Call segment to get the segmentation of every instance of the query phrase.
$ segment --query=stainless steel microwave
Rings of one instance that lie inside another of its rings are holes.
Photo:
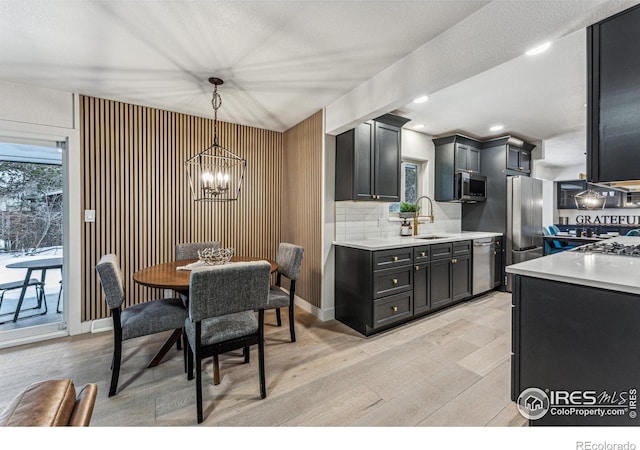
[[[487,193],[487,179],[485,176],[468,173],[456,173],[455,177],[454,194],[454,201],[465,202],[475,202],[486,201]]]

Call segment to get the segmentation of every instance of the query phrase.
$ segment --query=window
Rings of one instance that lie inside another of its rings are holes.
[[[409,203],[416,203],[417,199],[420,195],[420,191],[421,185],[419,181],[423,163],[414,161],[404,160],[403,159],[401,167],[401,201]],[[400,209],[400,203],[396,202],[389,205],[389,212],[394,213],[398,213]]]

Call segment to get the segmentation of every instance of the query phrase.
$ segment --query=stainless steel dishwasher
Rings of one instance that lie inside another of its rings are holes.
[[[473,272],[472,295],[476,295],[493,289],[493,283],[495,276],[495,260],[494,256],[495,244],[495,237],[478,239],[473,240]]]

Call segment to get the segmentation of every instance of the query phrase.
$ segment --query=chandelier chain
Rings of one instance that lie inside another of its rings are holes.
[[[214,85],[214,89],[211,102],[214,112],[214,145],[218,146],[217,128],[218,120],[217,116],[218,110],[222,104],[221,96],[217,93],[217,85],[218,84]]]

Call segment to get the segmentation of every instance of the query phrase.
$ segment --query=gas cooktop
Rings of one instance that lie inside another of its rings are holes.
[[[570,251],[586,253],[592,253],[627,256],[640,257],[640,245],[624,244],[617,242],[597,242],[578,247]]]

